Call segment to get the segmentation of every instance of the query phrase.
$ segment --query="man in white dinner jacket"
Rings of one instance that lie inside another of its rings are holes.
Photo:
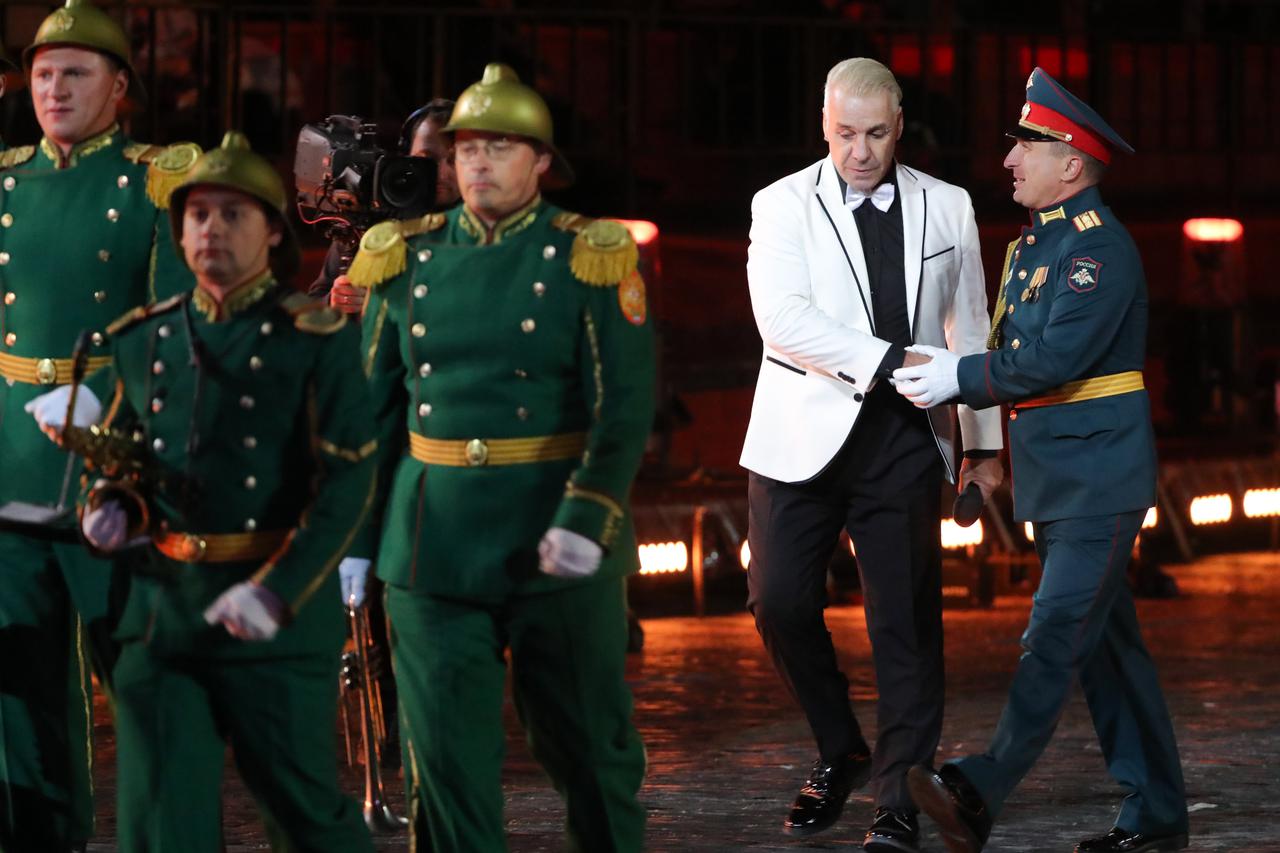
[[[989,326],[977,228],[967,192],[894,162],[894,147],[903,130],[900,87],[889,69],[872,59],[854,58],[832,67],[824,89],[823,130],[830,156],[767,187],[754,197],[747,269],[753,310],[765,346],[741,463],[749,472],[749,607],[777,670],[808,718],[820,754],[783,827],[788,834],[804,836],[825,830],[836,821],[850,792],[870,780],[877,810],[863,845],[871,851],[915,851],[919,840],[915,807],[906,791],[907,768],[932,762],[940,734],[943,704],[940,514],[943,477],[956,483],[956,409],[964,448],[958,486],[976,483],[985,499],[1001,483],[999,410],[977,413],[961,405],[918,410],[893,390],[888,379],[894,368],[929,360],[908,349],[917,342],[967,353],[983,350]],[[843,526],[856,549],[879,692],[876,749],[872,754],[855,717],[823,616],[827,564]]]

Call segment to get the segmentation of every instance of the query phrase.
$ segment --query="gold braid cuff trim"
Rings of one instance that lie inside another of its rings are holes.
[[[1119,373],[1068,382],[1048,394],[1011,403],[1013,409],[1033,408],[1078,402],[1134,392],[1145,389],[1143,374],[1138,370]]]
[[[218,563],[266,559],[276,552],[292,534],[291,530],[260,531],[230,534],[211,534],[166,532],[158,533],[153,537],[153,544],[165,556],[178,562],[196,563],[201,562]]]
[[[407,246],[399,222],[388,220],[372,226],[362,237],[359,249],[348,270],[347,277],[353,285],[367,288],[376,286],[398,275],[407,268]]]
[[[411,456],[424,464],[457,467],[472,467],[556,461],[578,458],[583,453],[586,443],[586,432],[576,432],[514,439],[483,439],[479,438],[452,440],[431,439],[413,432],[409,434]]]
[[[608,495],[592,490],[587,489],[570,482],[566,484],[565,496],[569,498],[576,498],[595,503],[606,508],[614,516],[620,517],[624,514],[621,505]]]
[[[316,446],[321,452],[349,462],[355,463],[367,458],[377,451],[377,440],[371,440],[359,448],[354,450],[340,447],[327,440],[320,440]]]
[[[73,360],[69,358],[26,358],[0,353],[0,376],[6,379],[33,385],[52,386],[66,384],[71,381]],[[110,364],[111,360],[109,356],[88,357],[86,376],[95,372]]]

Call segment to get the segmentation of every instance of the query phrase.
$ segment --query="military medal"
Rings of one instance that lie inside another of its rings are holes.
[[[1038,300],[1040,289],[1046,281],[1048,276],[1048,266],[1042,266],[1035,269],[1030,284],[1024,292],[1022,301],[1029,301],[1034,302]]]

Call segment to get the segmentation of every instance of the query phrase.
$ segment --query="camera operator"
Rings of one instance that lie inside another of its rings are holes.
[[[454,105],[452,99],[436,98],[411,113],[403,124],[398,148],[410,156],[430,157],[438,163],[438,180],[436,186],[436,206],[441,209],[451,206],[459,200],[459,191],[447,143],[440,135],[441,129],[447,124]],[[351,286],[345,278],[339,245],[335,242],[331,244],[319,276],[308,288],[308,295],[314,298],[325,298],[331,306],[348,313],[359,313],[363,305],[366,290]]]

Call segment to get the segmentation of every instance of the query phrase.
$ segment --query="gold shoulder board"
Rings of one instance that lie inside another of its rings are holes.
[[[186,177],[197,160],[204,153],[198,144],[191,142],[178,142],[163,148],[156,146],[147,146],[148,150],[140,153],[137,162],[148,163],[147,184],[146,189],[148,197],[158,209],[168,209],[171,193]]]
[[[36,150],[35,146],[30,145],[3,150],[0,154],[0,170],[11,168],[15,166],[23,164],[33,158]]]
[[[552,226],[560,230],[576,234],[583,230],[585,227],[594,221],[590,218],[579,214],[566,211],[562,211],[554,216],[551,222]]]
[[[447,221],[447,215],[442,212],[433,212],[417,218],[400,221],[400,231],[405,238],[416,236],[420,234],[432,232],[444,227]]]
[[[171,310],[179,306],[189,298],[190,294],[184,292],[155,303],[143,306],[135,306],[108,325],[106,329],[108,336],[115,336],[143,320]]]
[[[301,293],[294,292],[283,298],[279,304],[293,317],[295,328],[308,334],[326,335],[335,333],[346,325],[348,316]]]
[[[404,271],[406,267],[407,248],[399,221],[387,220],[371,227],[362,237],[359,249],[348,270],[347,277],[354,286],[370,288],[382,284]]]
[[[579,280],[594,286],[613,286],[638,268],[638,249],[627,228],[619,222],[606,219],[587,220],[578,231],[571,249],[569,262],[571,271]]]

